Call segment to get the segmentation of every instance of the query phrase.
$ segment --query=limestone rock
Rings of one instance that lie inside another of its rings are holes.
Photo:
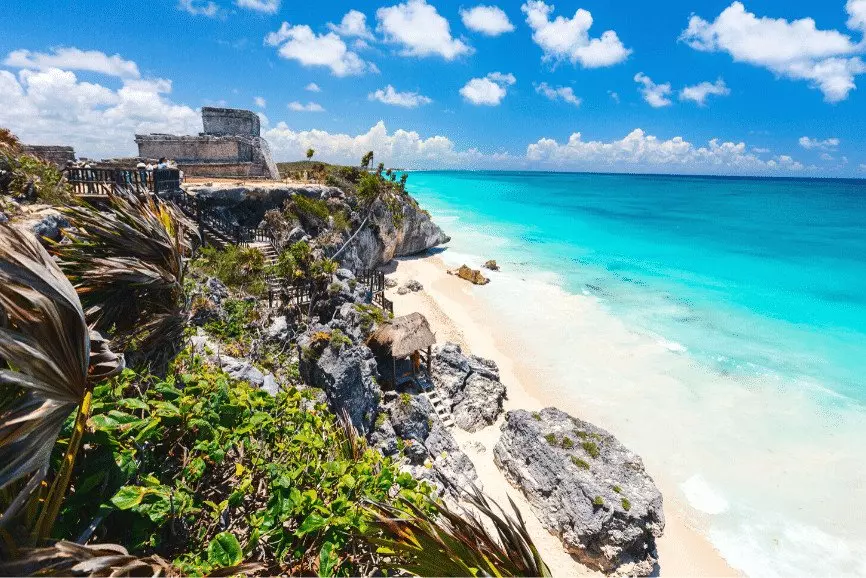
[[[62,236],[62,229],[71,226],[66,217],[54,209],[49,208],[36,212],[31,215],[30,230],[39,238],[45,237],[58,242]]]
[[[493,361],[463,354],[459,344],[447,343],[434,349],[434,357],[432,365],[432,379],[437,390],[443,399],[450,404],[455,423],[461,428],[471,432],[477,431],[494,423],[502,411],[503,402],[506,396],[506,388],[499,380],[498,368]]]
[[[469,268],[467,265],[462,265],[459,269],[449,271],[449,273],[455,275],[472,283],[478,285],[486,285],[490,281],[478,270]]]
[[[283,341],[287,340],[289,333],[287,316],[279,316],[274,318],[271,324],[267,329],[265,333],[268,339],[282,342]]]
[[[410,292],[417,292],[423,290],[423,285],[416,280],[409,280],[397,290],[397,294],[404,295]]]
[[[396,280],[391,277],[386,276],[384,279],[384,284],[385,288],[392,288],[397,287],[398,283]]]
[[[405,394],[398,395],[390,395],[386,397],[386,404],[395,433],[402,439],[412,439],[423,443],[427,438],[433,424],[434,409],[425,396]]]
[[[271,373],[265,373],[253,366],[251,362],[224,355],[220,355],[218,360],[222,368],[231,378],[242,381],[246,381],[253,386],[263,390],[272,396],[276,396],[280,389],[274,377]]]
[[[655,570],[657,560],[656,539],[662,535],[664,524],[662,495],[646,472],[641,458],[629,450],[608,432],[552,407],[535,413],[522,410],[508,412],[501,428],[502,434],[494,449],[494,460],[509,482],[521,490],[546,528],[559,537],[566,549],[585,565],[604,572],[625,575],[648,575]]]
[[[490,260],[486,261],[483,266],[485,268],[489,270],[495,271],[499,271],[500,269],[496,261],[497,260]]]

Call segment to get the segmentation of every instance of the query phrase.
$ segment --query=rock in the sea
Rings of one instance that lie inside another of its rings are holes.
[[[484,285],[489,283],[489,279],[484,276],[479,270],[469,268],[467,265],[462,265],[461,267],[455,270],[449,271],[449,273],[471,282],[477,285]]]
[[[489,270],[495,271],[499,271],[500,269],[496,261],[497,260],[490,260],[486,261],[483,265],[483,267]]]
[[[640,457],[626,448],[608,432],[554,408],[533,413],[523,410],[509,411],[502,426],[502,434],[494,449],[494,460],[509,482],[521,490],[546,528],[559,536],[567,551],[587,566],[608,573],[645,576],[653,573],[657,562],[656,539],[662,535],[664,524],[662,495],[646,472]]]
[[[432,378],[435,386],[441,397],[449,402],[455,423],[464,430],[475,432],[494,423],[502,411],[503,401],[506,396],[506,388],[499,380],[498,368],[493,361],[463,354],[459,344],[447,343],[435,349],[432,367]]]

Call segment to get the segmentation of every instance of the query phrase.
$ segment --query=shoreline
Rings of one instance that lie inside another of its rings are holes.
[[[548,393],[539,382],[538,372],[512,352],[524,350],[520,340],[484,311],[480,300],[472,294],[473,284],[448,274],[443,259],[433,255],[395,259],[396,265],[391,275],[400,285],[411,278],[418,281],[425,287],[421,292],[398,295],[395,288],[387,290],[387,295],[394,303],[396,316],[418,311],[427,317],[439,343],[450,341],[460,344],[465,352],[491,359],[499,366],[502,382],[508,388],[503,410],[523,409],[534,410],[549,406],[556,406],[579,417],[587,417]],[[603,575],[577,563],[564,551],[558,538],[543,528],[520,492],[509,484],[493,462],[493,448],[499,436],[499,429],[504,417],[500,417],[495,424],[473,434],[454,427],[453,432],[458,443],[475,464],[479,480],[485,491],[501,504],[507,504],[506,494],[512,498],[524,516],[529,532],[554,575]],[[704,535],[685,518],[683,505],[674,500],[673,485],[647,465],[647,469],[663,493],[666,524],[664,535],[658,541],[660,574],[664,576],[700,575],[705,576],[737,576],[741,575],[727,563]],[[479,453],[477,444],[481,444],[485,449]]]

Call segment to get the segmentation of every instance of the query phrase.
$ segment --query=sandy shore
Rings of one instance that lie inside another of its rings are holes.
[[[467,282],[448,274],[445,264],[436,256],[398,260],[393,277],[400,284],[410,279],[418,280],[424,287],[423,291],[400,296],[394,289],[388,291],[388,297],[394,301],[396,316],[418,311],[427,317],[440,343],[451,341],[461,345],[464,351],[494,360],[500,368],[501,379],[507,388],[506,410],[517,409],[534,410],[556,404],[556,400],[544,399],[531,369],[503,352],[520,350],[520,345],[510,333],[497,325],[496,320],[487,318],[473,292],[475,288]],[[475,464],[485,492],[502,504],[507,504],[506,494],[514,500],[526,520],[528,529],[545,560],[557,576],[600,575],[575,562],[563,549],[559,540],[544,529],[521,494],[507,482],[493,462],[492,450],[499,436],[500,419],[496,424],[473,434],[455,428],[454,433],[458,442]],[[658,544],[662,576],[734,576],[738,575],[699,532],[687,524],[680,506],[672,501],[663,481],[651,471],[665,498],[666,529]],[[476,442],[485,448],[479,453]]]

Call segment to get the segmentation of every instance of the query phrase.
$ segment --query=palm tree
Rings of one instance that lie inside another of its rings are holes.
[[[192,240],[199,235],[196,228],[172,205],[151,197],[142,199],[130,194],[116,194],[109,197],[108,207],[99,212],[87,205],[64,208],[64,212],[75,231],[65,232],[71,243],[52,245],[52,252],[59,257],[61,267],[73,283],[85,308],[88,322],[100,331],[110,332],[115,344],[124,350],[132,345],[145,356],[164,351],[163,346],[177,341],[182,334],[186,307],[183,289],[185,270],[184,257],[192,252]]]
[[[54,261],[33,235],[5,224],[0,224],[0,360],[5,361],[0,372],[0,490],[19,480],[29,479],[0,515],[0,526],[5,525],[24,504],[47,475],[51,453],[64,422],[71,412],[78,407],[71,437],[60,468],[44,500],[33,533],[33,539],[38,543],[50,534],[68,484],[90,411],[94,384],[121,371],[124,365],[123,357],[110,352],[103,337],[88,327],[83,309],[75,290]]]
[[[369,168],[372,164],[374,157],[373,151],[369,151],[361,158],[361,166],[365,168]]]
[[[311,160],[315,153],[315,150],[311,148],[308,148],[306,152],[306,156],[307,160]]]

